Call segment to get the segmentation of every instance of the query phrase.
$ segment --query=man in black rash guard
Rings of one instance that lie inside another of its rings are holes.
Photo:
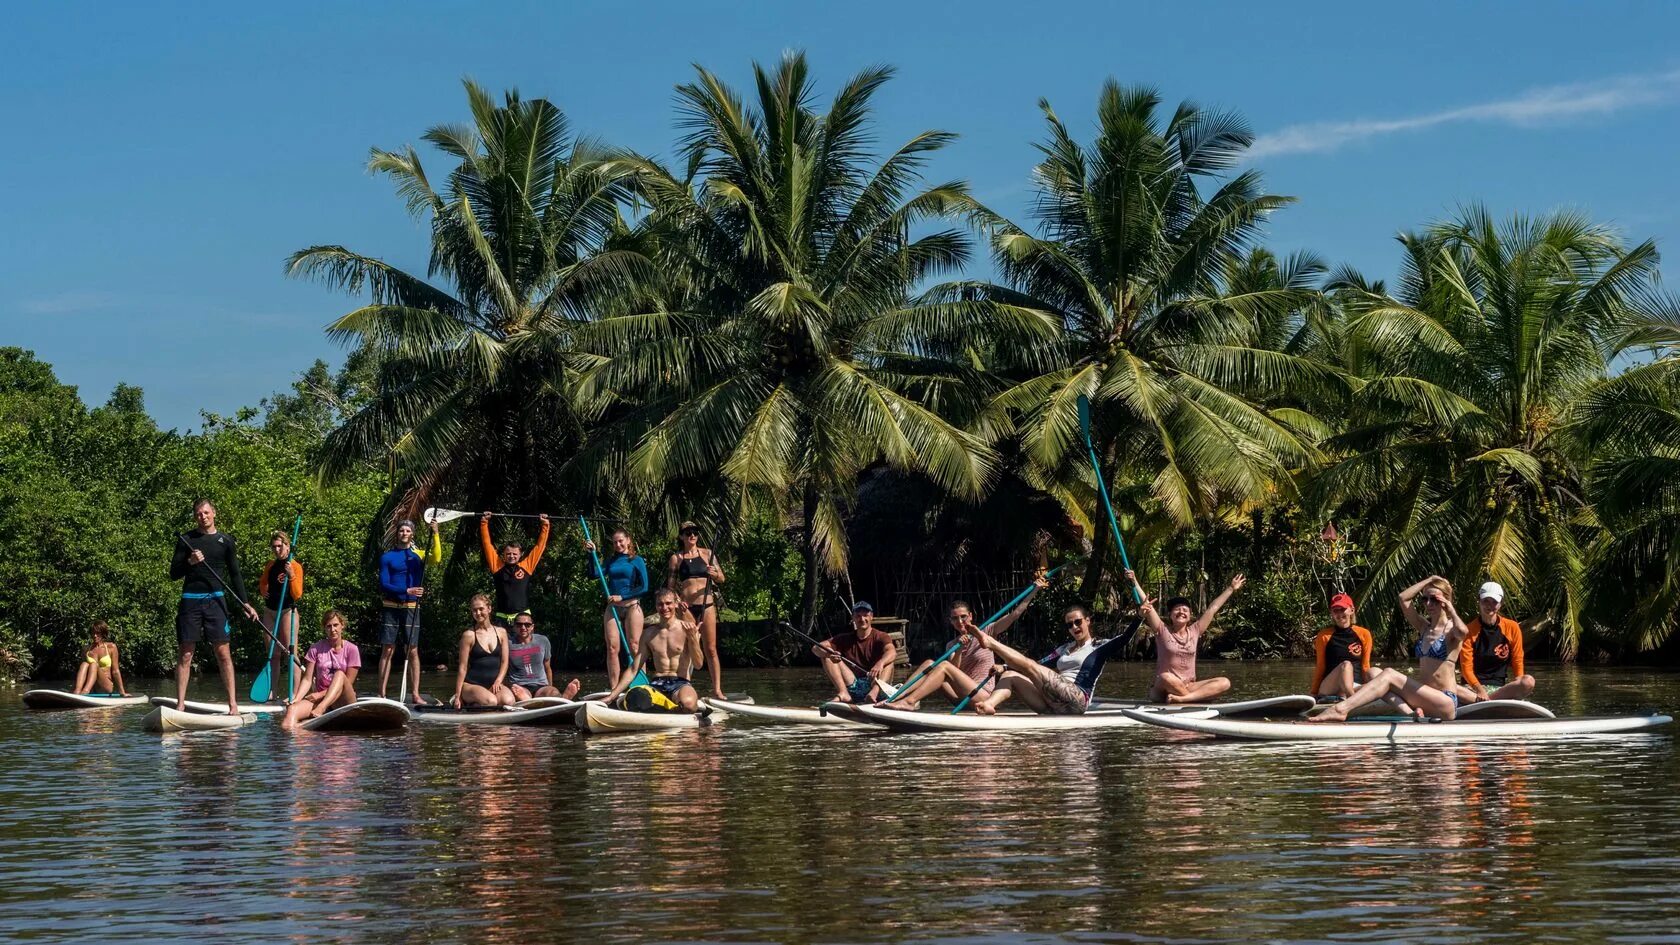
[[[230,589],[242,604],[245,615],[254,622],[260,620],[256,611],[246,600],[247,594],[240,572],[233,537],[216,531],[216,509],[208,499],[198,499],[192,509],[199,527],[175,543],[169,577],[183,581],[181,598],[177,606],[176,627],[178,644],[177,685],[177,708],[184,706],[196,643],[202,640],[213,646],[227,697],[229,714],[239,714],[230,649],[229,609],[224,595]]]

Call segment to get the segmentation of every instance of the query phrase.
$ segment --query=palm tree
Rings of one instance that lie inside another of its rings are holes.
[[[1387,603],[1398,588],[1432,571],[1471,587],[1489,578],[1504,583],[1518,607],[1554,628],[1558,653],[1572,656],[1581,634],[1587,547],[1599,533],[1592,509],[1585,501],[1583,440],[1570,429],[1579,402],[1604,384],[1613,339],[1639,315],[1656,271],[1657,255],[1651,242],[1627,249],[1612,231],[1570,212],[1498,223],[1483,209],[1471,208],[1457,219],[1399,239],[1406,253],[1397,292],[1390,296],[1351,278],[1337,289],[1350,314],[1350,341],[1364,381],[1349,410],[1346,432],[1325,444],[1340,455],[1319,477],[1314,492],[1328,507],[1359,506],[1388,532],[1375,548],[1365,598]]]
[[[1311,302],[1317,263],[1299,259],[1257,286],[1242,284],[1247,256],[1267,214],[1293,199],[1265,194],[1256,170],[1228,176],[1254,138],[1238,117],[1183,103],[1167,117],[1155,90],[1106,82],[1099,96],[1097,137],[1089,146],[1079,144],[1047,102],[1040,101],[1050,130],[1035,172],[1038,199],[1032,214],[1040,236],[1002,219],[990,219],[996,264],[1007,286],[968,282],[943,286],[942,297],[954,304],[968,298],[1050,313],[1059,330],[1038,343],[995,345],[991,364],[1016,382],[993,401],[992,428],[1000,435],[1018,435],[1039,465],[1066,478],[1084,457],[1075,404],[1082,394],[1092,401],[1094,445],[1122,496],[1133,510],[1158,507],[1172,527],[1184,527],[1228,507],[1268,500],[1313,453],[1298,431],[1257,403],[1257,398],[1324,387],[1336,373],[1299,355],[1267,347],[1263,317],[1276,318]],[[1108,528],[1098,527],[1085,585],[1095,585],[1108,552]]]
[[[754,66],[756,101],[752,106],[705,68],[678,90],[685,131],[682,177],[644,157],[628,161],[653,212],[644,225],[658,245],[658,279],[641,285],[643,309],[600,320],[591,333],[603,356],[588,389],[633,393],[650,425],[629,459],[631,470],[652,482],[716,476],[745,496],[760,495],[797,521],[805,566],[803,612],[807,623],[815,616],[821,569],[836,573],[847,564],[844,518],[860,473],[876,462],[924,475],[958,497],[978,497],[987,482],[993,455],[979,439],[950,421],[973,411],[973,369],[951,358],[953,339],[964,328],[985,328],[1014,338],[1046,333],[1048,326],[1035,314],[1000,305],[978,310],[915,304],[910,292],[922,279],[960,267],[968,256],[968,237],[936,224],[974,206],[963,183],[920,187],[920,172],[928,156],[953,140],[945,131],[923,131],[877,163],[867,131],[871,100],[893,70],[872,67],[851,78],[820,113],[803,54],[788,54],[774,71]]]
[[[511,90],[500,105],[471,80],[464,83],[474,122],[434,126],[422,138],[456,162],[440,194],[413,147],[372,151],[368,170],[392,178],[411,215],[431,227],[431,256],[425,278],[334,244],[298,250],[286,263],[289,275],[311,277],[352,294],[367,293],[371,301],[333,322],[328,334],[374,353],[378,377],[375,395],[328,436],[316,466],[322,480],[338,479],[363,462],[390,460],[401,471],[395,502],[409,515],[438,496],[474,508],[554,508],[569,461],[599,408],[575,399],[572,336],[593,302],[635,269],[640,256],[610,246],[623,229],[619,208],[629,195],[602,149],[573,139],[562,111],[544,99],[524,100]]]

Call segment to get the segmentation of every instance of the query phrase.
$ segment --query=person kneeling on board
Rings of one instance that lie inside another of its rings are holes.
[[[623,708],[633,711],[668,711],[695,712],[698,707],[698,696],[689,679],[692,668],[701,667],[703,656],[700,626],[676,593],[667,587],[655,594],[658,622],[646,624],[635,659],[628,670],[620,674],[613,688],[602,700],[610,706],[621,695],[625,696]],[[651,672],[645,685],[631,686],[636,676],[651,667]]]
[[[552,654],[551,644],[546,636],[534,632],[534,618],[529,610],[522,610],[512,617],[513,633],[508,647],[509,665],[506,684],[516,702],[542,697],[574,698],[580,687],[580,680],[573,678],[562,691],[549,683],[553,677],[551,660]]]
[[[474,624],[463,631],[459,641],[457,681],[451,704],[456,710],[468,706],[489,707],[510,705],[515,701],[511,690],[504,684],[509,668],[509,645],[506,631],[492,622],[493,612],[490,598],[484,594],[475,594],[469,600],[469,612]]]
[[[305,654],[305,669],[298,681],[298,688],[282,720],[282,729],[294,730],[305,720],[357,702],[353,684],[362,665],[358,646],[344,639],[345,620],[337,610],[328,610],[322,620],[323,638],[311,646]]]
[[[1534,691],[1535,679],[1524,672],[1524,653],[1521,627],[1517,622],[1500,614],[1505,591],[1497,582],[1487,582],[1479,588],[1479,618],[1471,622],[1460,652],[1460,671],[1464,682],[1456,690],[1464,703],[1488,700],[1525,699]],[[1491,684],[1495,691],[1487,691]]]
[[[1156,639],[1156,671],[1147,697],[1153,702],[1175,704],[1207,702],[1231,689],[1231,681],[1223,676],[1202,680],[1196,678],[1197,652],[1201,638],[1224,605],[1247,581],[1242,574],[1234,575],[1228,586],[1199,617],[1194,617],[1190,600],[1183,597],[1170,598],[1165,605],[1165,620],[1143,593],[1134,573],[1128,569],[1126,577],[1133,587],[1144,622]]]
[[[77,677],[73,692],[78,695],[91,693],[96,690],[101,693],[116,693],[124,698],[128,696],[119,665],[120,659],[117,645],[110,640],[108,625],[104,620],[94,620],[90,629],[92,644],[86,651],[84,661],[78,669]]]
[[[874,607],[867,601],[857,601],[851,609],[851,631],[836,635],[812,647],[811,652],[822,660],[824,673],[835,688],[837,702],[873,702],[882,695],[879,683],[891,683],[893,669],[897,656],[896,646],[888,634],[873,628]],[[867,668],[867,672],[860,677],[852,669],[853,665]]]
[[[1336,593],[1329,602],[1331,625],[1320,630],[1314,639],[1315,667],[1309,691],[1312,695],[1338,698],[1350,695],[1371,676],[1372,637],[1367,629],[1354,624],[1354,601],[1347,593]]]
[[[979,714],[992,716],[1003,703],[1016,696],[1028,707],[1039,714],[1078,715],[1087,712],[1098,679],[1107,660],[1122,651],[1135,635],[1143,617],[1135,618],[1126,630],[1112,639],[1093,640],[1091,612],[1077,603],[1064,614],[1064,627],[1072,639],[1036,662],[998,641],[985,631],[977,631],[978,640],[1007,666],[991,695],[974,699],[974,709]]]
[[[1309,718],[1308,722],[1338,722],[1346,720],[1352,711],[1373,701],[1398,696],[1419,720],[1427,717],[1449,720],[1455,718],[1459,700],[1456,690],[1456,664],[1462,642],[1469,631],[1453,606],[1451,584],[1443,577],[1432,575],[1402,592],[1399,597],[1403,612],[1408,622],[1419,634],[1414,653],[1419,661],[1418,678],[1414,679],[1392,668],[1381,669],[1351,695]],[[1413,601],[1422,595],[1423,613],[1419,612]]]
[[[942,692],[954,705],[968,698],[977,699],[990,694],[996,683],[993,673],[997,658],[992,651],[980,642],[971,609],[965,601],[953,601],[948,611],[948,620],[956,636],[949,646],[959,646],[953,658],[940,662],[924,661],[909,678],[918,680],[897,693],[888,701],[876,702],[880,707],[916,711],[922,699],[936,692]],[[1026,612],[1039,591],[1048,587],[1048,578],[1040,574],[1029,592],[1017,606],[986,628],[994,635],[1003,633]]]

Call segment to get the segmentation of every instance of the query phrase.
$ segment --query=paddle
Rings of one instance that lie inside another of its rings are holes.
[[[886,700],[888,703],[897,701],[897,695],[909,692],[913,684],[918,681],[935,667],[953,657],[962,645],[960,640],[950,647],[927,667],[921,671],[912,675],[900,688],[898,693]],[[995,623],[1010,612],[1018,604],[1032,593],[1036,584],[1036,580],[977,628],[983,630]],[[1045,579],[1049,578],[1066,566],[1070,561],[1056,567],[1045,573]]]
[[[898,688],[887,682],[874,677],[869,669],[846,657],[833,647],[805,633],[787,621],[779,621],[780,625],[792,631],[797,635],[837,657],[853,669],[859,678],[870,678],[882,691],[889,698],[897,692]],[[874,632],[884,632],[878,630]]]
[[[1092,439],[1091,428],[1090,403],[1086,395],[1082,394],[1078,396],[1077,406],[1081,430],[1087,449],[1090,462],[1097,481],[1097,490],[1112,530],[1125,570],[1132,570],[1124,541],[1112,508],[1108,492]],[[1142,602],[1141,590],[1133,583],[1132,592],[1138,604]]]
[[[290,566],[295,556],[295,545],[301,525],[301,514],[294,521],[294,527],[283,572],[279,600],[281,606],[277,608],[273,630],[270,636],[270,643],[263,667],[251,687],[249,695],[252,702],[267,702],[271,697],[271,677],[272,657],[281,623],[285,616],[285,603],[290,577]],[[287,701],[291,699],[294,688],[292,665],[289,661],[287,677]]]
[[[484,513],[432,507],[424,510],[422,517],[426,522],[439,524],[468,517],[477,517]],[[541,515],[535,514],[492,512],[491,514],[497,517],[510,518],[539,519]],[[599,519],[603,521],[619,521],[615,519]],[[551,518],[564,513],[555,513]]]
[[[623,658],[628,666],[633,665],[629,640],[619,619],[618,609],[610,600],[612,595],[599,557],[595,549],[591,547],[590,553],[603,593],[608,599],[608,609],[621,640]],[[592,546],[594,544],[588,524],[583,515],[579,515],[578,520],[587,542]],[[647,685],[648,679],[645,670],[639,670],[632,679],[631,686]]]
[[[242,615],[247,604],[236,593],[231,590],[219,574],[206,560],[199,563],[208,571],[226,595],[238,604]],[[278,641],[265,625],[259,620],[251,621],[276,645],[292,659],[294,665],[301,669],[301,664],[297,663],[297,658],[293,649]],[[178,534],[177,539],[191,550],[196,551],[186,539],[184,535]]]

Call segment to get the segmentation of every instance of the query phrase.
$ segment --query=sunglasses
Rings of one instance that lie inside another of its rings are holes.
[[[518,628],[534,628],[534,622],[528,621],[521,621],[514,624]]]
[[[1072,629],[1085,623],[1084,618],[1077,618],[1064,622],[1064,629]]]
[[[697,537],[700,533],[698,529],[687,529],[678,533],[682,536],[689,537]]]

